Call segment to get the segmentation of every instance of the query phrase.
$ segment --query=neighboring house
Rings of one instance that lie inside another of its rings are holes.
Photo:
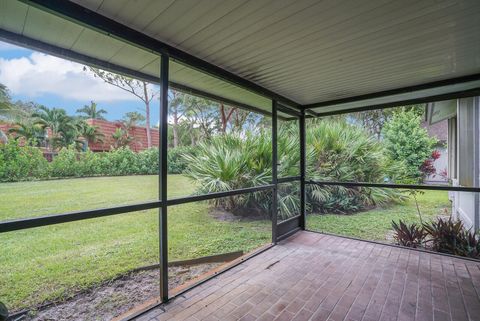
[[[87,119],[86,122],[93,126],[97,126],[99,131],[104,135],[102,143],[92,143],[88,145],[89,149],[95,152],[105,151],[109,151],[115,142],[113,136],[117,128],[125,129],[123,122],[117,121],[113,122],[104,120],[94,119]],[[148,148],[146,127],[134,126],[128,130],[129,135],[133,138],[129,145],[130,149],[137,152],[144,150]],[[152,143],[152,147],[159,147],[159,131],[155,128],[150,128]]]
[[[117,128],[125,129],[124,124],[119,121],[112,122],[110,121],[94,119],[87,119],[86,122],[93,126],[97,126],[99,131],[105,136],[102,138],[103,142],[93,143],[89,144],[88,148],[92,151],[95,152],[109,151],[115,143],[113,136]],[[129,135],[133,138],[129,145],[130,149],[136,152],[139,152],[148,148],[147,140],[146,127],[134,126],[128,130]],[[159,131],[155,128],[151,128],[152,147],[159,147]],[[10,123],[0,123],[0,130],[6,134],[8,133],[10,129],[15,127],[15,125]],[[47,136],[51,136],[51,131],[47,128]],[[22,140],[19,144],[23,144]]]
[[[427,117],[429,124],[434,124],[444,120],[448,120],[448,140],[447,144],[448,154],[448,177],[453,186],[474,187],[479,187],[480,173],[480,156],[479,152],[480,136],[480,97],[470,97],[456,100],[444,101],[433,103],[428,105]],[[452,215],[456,218],[461,219],[468,228],[480,229],[480,193],[460,192],[448,192],[452,203]]]
[[[426,129],[430,137],[434,137],[439,141],[434,148],[440,153],[440,157],[434,161],[434,166],[437,172],[428,176],[425,180],[426,183],[432,183],[436,184],[448,182],[448,178],[445,174],[448,170],[448,150],[447,146],[448,134],[448,120],[443,120],[436,123],[431,124],[427,121],[422,122],[422,127]]]

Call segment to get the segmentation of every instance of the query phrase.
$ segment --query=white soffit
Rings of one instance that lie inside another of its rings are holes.
[[[476,0],[377,0],[361,1],[339,0],[200,0],[196,1],[176,0],[74,0],[78,4],[209,62],[303,105],[353,97],[470,75],[480,74],[480,1]],[[16,0],[0,0],[0,28],[20,34],[154,76],[159,72],[159,60],[155,54],[63,19]],[[175,68],[172,64],[171,80],[198,89],[262,109],[270,111],[270,101],[264,97],[188,67]],[[351,108],[343,105],[330,110]],[[417,97],[409,92],[409,99]],[[401,99],[392,95],[389,99]]]

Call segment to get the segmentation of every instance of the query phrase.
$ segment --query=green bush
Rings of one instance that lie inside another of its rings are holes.
[[[49,176],[54,178],[65,177],[80,177],[100,175],[109,175],[110,168],[107,167],[102,160],[102,153],[94,153],[90,151],[79,153],[74,145],[61,149],[49,165]]]
[[[30,146],[27,144],[24,146],[20,146],[16,140],[11,139],[5,144],[0,144],[0,181],[17,181],[38,178],[42,178],[48,176],[47,169],[48,163],[42,154],[41,150],[35,147]]]
[[[385,144],[391,159],[404,163],[406,167],[406,178],[407,182],[413,180],[417,182],[423,180],[424,176],[421,170],[422,164],[431,157],[434,147],[437,142],[435,138],[430,137],[426,129],[421,127],[421,116],[414,110],[402,110],[394,113],[391,119],[386,123],[382,133],[384,138]]]
[[[181,174],[185,172],[188,166],[188,161],[185,155],[196,155],[198,147],[185,146],[180,147],[172,148],[168,150],[168,174]]]
[[[153,175],[159,173],[159,148],[151,148],[140,152],[136,154],[137,160],[137,166],[138,174],[147,175]]]
[[[333,122],[315,121],[307,126],[307,176],[313,180],[382,182],[397,179],[397,174],[405,171],[402,162],[392,162],[381,142],[371,137],[360,128],[343,122]],[[228,134],[215,136],[206,143],[200,144],[196,155],[186,156],[189,164],[186,174],[198,183],[198,193],[210,193],[268,184],[271,180],[271,135],[267,130],[244,135]],[[311,211],[318,213],[350,213],[378,205],[403,200],[404,196],[397,190],[373,188],[349,188],[337,186],[327,186],[307,185],[307,200]],[[299,129],[287,123],[279,129],[278,139],[279,161],[279,177],[299,175],[299,145],[298,136],[293,131]],[[254,208],[268,210],[265,206],[271,203],[269,193],[254,193],[249,196],[237,196],[214,201],[214,205],[229,210],[250,210]],[[279,216],[282,220],[299,212],[300,183],[296,182],[288,184],[280,184],[278,202]]]
[[[141,174],[137,154],[128,147],[120,147],[120,148],[111,150],[107,153],[103,153],[102,158],[102,163],[106,171],[103,175],[110,175],[114,176],[127,175]]]
[[[382,142],[369,135],[359,127],[340,121],[315,121],[307,127],[307,176],[316,181],[367,182],[380,183],[398,179],[399,173],[404,173],[404,166],[402,162],[395,162],[390,159]],[[351,213],[391,202],[404,199],[401,193],[395,190],[389,189],[359,187],[351,188],[340,186],[329,186],[307,185],[307,198],[311,207],[311,211],[318,213]]]
[[[185,159],[189,165],[185,174],[198,184],[198,194],[212,193],[268,184],[271,180],[271,145],[270,136],[265,132],[249,133],[244,136],[234,133],[215,136],[206,142],[200,143],[196,154],[184,154]],[[240,210],[244,208],[261,208],[264,192],[218,199],[213,201],[215,206],[228,210]]]

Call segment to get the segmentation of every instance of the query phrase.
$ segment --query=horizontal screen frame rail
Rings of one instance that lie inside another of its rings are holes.
[[[58,224],[103,217],[146,210],[159,208],[163,205],[161,200],[114,207],[83,211],[80,211],[58,214],[12,220],[0,222],[0,233],[10,232],[13,231]],[[172,206],[230,196],[255,192],[273,190],[275,185],[270,184],[256,187],[252,187],[228,191],[170,199],[166,201],[168,206]]]
[[[375,183],[357,182],[348,182],[326,181],[320,181],[308,180],[304,183],[312,185],[340,186],[349,187],[368,187],[381,188],[402,189],[429,190],[450,191],[463,192],[467,192],[480,193],[480,187],[466,187],[460,186],[438,185],[426,185],[404,184]]]

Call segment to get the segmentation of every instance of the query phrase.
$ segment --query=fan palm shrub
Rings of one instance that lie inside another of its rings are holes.
[[[315,181],[366,182],[379,183],[396,180],[398,175],[404,172],[404,167],[402,163],[392,161],[388,156],[382,142],[369,135],[361,128],[349,124],[343,121],[314,121],[307,129],[306,135],[307,145],[307,176]],[[350,213],[404,199],[399,191],[388,189],[361,187],[307,185],[307,200],[311,207],[311,211],[318,213]]]
[[[237,133],[214,136],[210,140],[200,143],[197,147],[197,154],[184,154],[185,161],[189,164],[185,174],[197,183],[199,187],[197,191],[200,194],[219,192],[269,184],[271,180],[271,144],[269,136],[264,132],[258,133],[247,133],[244,137]],[[236,209],[261,206],[258,202],[262,197],[257,194],[248,196],[242,195],[213,200],[215,206],[231,211]],[[257,202],[257,206],[251,205]]]
[[[381,142],[370,136],[360,128],[341,121],[332,122],[316,121],[307,126],[307,176],[313,180],[383,182],[387,180],[395,180],[397,176],[403,172],[403,164],[390,160]],[[269,131],[260,130],[254,133],[248,132],[243,134],[231,133],[214,136],[209,140],[200,143],[196,155],[184,155],[188,166],[185,174],[198,183],[198,194],[211,193],[267,184],[271,182],[271,136]],[[350,188],[338,186],[326,186],[308,185],[307,190],[307,200],[311,211],[318,213],[332,212],[339,213],[350,213],[404,199],[402,194],[395,190],[375,188]],[[287,123],[279,128],[277,144],[279,157],[278,175],[281,177],[298,175],[300,161],[298,127]],[[259,192],[248,196],[242,195],[214,200],[213,204],[226,210],[240,212],[246,210],[259,209],[270,214],[271,192]],[[279,218],[284,219],[297,214],[300,209],[300,183],[295,182],[278,185],[278,204]]]

